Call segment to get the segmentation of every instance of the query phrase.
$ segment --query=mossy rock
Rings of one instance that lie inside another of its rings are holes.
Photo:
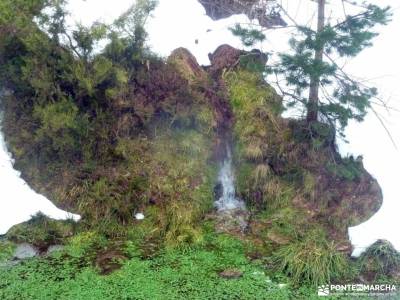
[[[360,267],[361,273],[369,280],[375,280],[384,277],[388,277],[396,280],[400,283],[400,254],[389,241],[385,240],[378,240],[367,249],[358,259],[360,263]]]
[[[40,213],[37,214],[28,221],[14,226],[6,233],[6,238],[15,243],[26,243],[31,244],[38,248],[42,252],[46,251],[50,245],[64,244],[66,240],[74,234],[77,225],[74,220],[60,221],[51,219]]]

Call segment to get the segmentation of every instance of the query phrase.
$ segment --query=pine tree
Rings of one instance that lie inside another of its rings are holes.
[[[307,120],[309,124],[317,121],[319,116],[342,131],[350,119],[362,121],[373,98],[377,95],[377,90],[372,87],[366,87],[341,69],[332,57],[341,58],[354,57],[367,47],[372,45],[371,41],[378,34],[371,30],[378,24],[386,25],[390,15],[389,7],[381,8],[375,5],[363,5],[361,13],[349,15],[341,22],[333,25],[329,22],[325,23],[325,0],[318,0],[318,23],[316,31],[309,27],[298,27],[300,38],[292,38],[291,43],[293,54],[280,54],[281,65],[274,71],[283,75],[289,85],[295,87],[293,101],[305,104],[307,111]],[[308,88],[309,92],[308,99],[304,97],[304,93]],[[323,89],[324,94],[320,95]]]
[[[351,118],[361,122],[371,104],[371,100],[377,96],[377,89],[363,84],[344,71],[337,63],[338,59],[355,57],[363,50],[372,45],[372,39],[378,35],[372,30],[378,25],[386,25],[389,21],[391,13],[389,7],[381,7],[363,2],[359,4],[345,0],[342,2],[357,8],[358,13],[352,15],[346,14],[345,18],[335,24],[325,16],[326,7],[329,3],[325,0],[316,0],[318,18],[316,28],[298,25],[294,19],[287,15],[286,11],[278,5],[297,29],[290,41],[292,52],[279,54],[280,62],[269,70],[284,78],[289,89],[282,89],[282,95],[289,99],[288,106],[294,106],[299,105],[305,108],[307,124],[311,125],[317,121],[327,123],[342,133]],[[256,29],[242,28],[238,25],[231,31],[243,39],[242,41],[263,41],[263,35],[256,33]]]

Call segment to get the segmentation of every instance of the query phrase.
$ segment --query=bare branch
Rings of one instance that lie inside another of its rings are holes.
[[[398,148],[393,137],[390,132],[385,123],[381,117],[375,109],[371,106],[371,110],[372,110],[374,114],[377,118],[384,129],[389,137],[392,143],[396,150],[398,150]]]

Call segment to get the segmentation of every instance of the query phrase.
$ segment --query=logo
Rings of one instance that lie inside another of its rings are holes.
[[[397,286],[390,284],[337,284],[333,285],[333,284],[324,285],[318,286],[317,292],[318,296],[342,295],[363,296],[367,295],[370,296],[393,295],[398,295]]]
[[[323,285],[318,287],[318,296],[328,296],[330,293],[330,286],[328,285]]]

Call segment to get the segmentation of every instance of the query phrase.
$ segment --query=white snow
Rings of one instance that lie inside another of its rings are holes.
[[[143,220],[145,217],[143,213],[136,213],[135,215],[135,219],[138,220]]]
[[[0,234],[4,234],[14,225],[28,220],[37,213],[40,212],[54,219],[72,219],[77,220],[81,219],[78,215],[74,215],[57,208],[54,204],[43,196],[34,192],[20,176],[20,172],[16,171],[13,167],[13,161],[10,154],[7,150],[2,132],[0,130]]]

